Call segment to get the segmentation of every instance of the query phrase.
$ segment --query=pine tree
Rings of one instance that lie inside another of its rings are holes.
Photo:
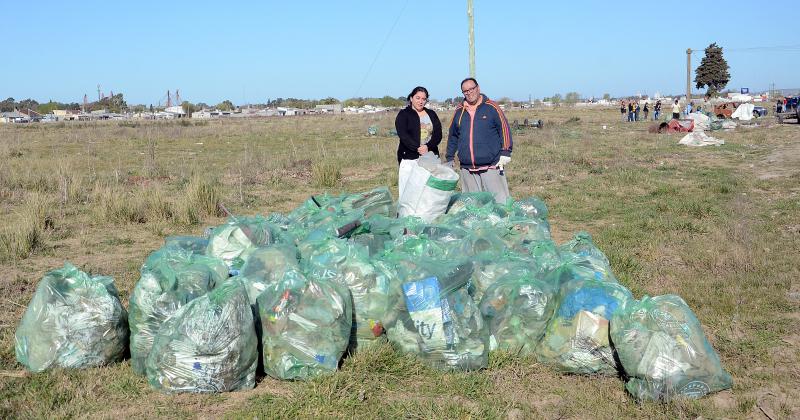
[[[711,96],[716,96],[726,86],[730,79],[729,68],[727,62],[724,58],[722,48],[715,43],[711,43],[705,50],[705,55],[696,70],[696,75],[695,82],[698,89],[703,88],[707,86],[707,94]]]

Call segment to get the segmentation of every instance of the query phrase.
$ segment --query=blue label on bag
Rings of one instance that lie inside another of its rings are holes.
[[[443,309],[443,302],[440,298],[440,286],[436,277],[431,277],[420,281],[410,282],[402,284],[406,305],[410,317],[426,349],[446,348],[448,341],[443,323],[445,316],[450,319],[449,307]]]

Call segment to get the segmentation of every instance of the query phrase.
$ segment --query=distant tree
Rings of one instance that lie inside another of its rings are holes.
[[[201,109],[199,110],[205,109],[209,109],[212,107],[207,104],[203,102],[200,102],[195,105],[196,110],[197,109]]]
[[[501,97],[497,102],[501,104],[508,105],[512,104],[512,100],[508,97]]]
[[[576,104],[580,99],[580,94],[576,92],[568,92],[565,97],[564,101],[566,104],[571,106]]]
[[[38,109],[39,103],[35,100],[29,98],[24,100],[23,100],[16,104],[16,107],[21,110],[25,110],[29,109],[34,110]]]
[[[196,106],[188,101],[183,101],[181,105],[181,106],[183,110],[187,115],[191,115],[192,113],[197,111],[197,110]]]
[[[337,99],[332,97],[328,97],[319,101],[320,104],[324,105],[328,105],[337,104],[341,102]]]
[[[41,114],[48,114],[53,112],[54,110],[59,109],[66,108],[65,104],[62,104],[51,100],[44,104],[39,104],[37,111]]]
[[[730,79],[729,66],[723,56],[723,49],[715,43],[711,43],[705,50],[705,55],[696,70],[695,84],[698,89],[707,87],[707,94],[711,96],[716,96],[726,86]]]
[[[0,112],[10,112],[14,110],[16,103],[15,99],[12,97],[10,97],[0,102]]]
[[[611,95],[608,93],[604,93],[603,95],[603,99],[607,101],[611,99]]]
[[[234,105],[231,101],[226,99],[222,102],[216,105],[217,110],[229,111],[234,109]]]
[[[149,112],[152,113],[154,112],[154,108],[152,104],[150,104],[149,107]]]
[[[562,101],[562,97],[560,94],[556,93],[550,98],[549,99],[552,104],[556,106],[560,105],[561,101]]]

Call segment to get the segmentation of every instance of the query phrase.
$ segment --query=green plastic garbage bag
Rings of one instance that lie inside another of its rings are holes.
[[[387,217],[395,216],[396,208],[391,193],[387,187],[383,186],[369,191],[358,193],[343,195],[341,201],[341,207],[344,212],[352,214],[361,213],[367,218],[376,215],[381,215]]]
[[[306,380],[320,375],[336,371],[340,359],[348,347],[350,340],[352,321],[351,298],[347,289],[333,282],[296,277],[272,284],[259,296],[257,303],[262,331],[263,363],[265,372],[274,378]]]
[[[467,206],[457,211],[443,215],[436,219],[436,222],[450,226],[458,226],[469,230],[473,230],[482,227],[489,227],[504,226],[508,218],[508,213],[503,207],[492,202],[481,207],[477,207]]]
[[[235,270],[240,269],[244,262],[242,255],[250,248],[277,243],[293,243],[293,240],[278,228],[270,223],[263,216],[258,215],[254,216],[239,216],[229,218],[226,223],[215,228],[211,234],[206,252],[207,255],[219,258],[225,261],[228,266]]]
[[[549,223],[545,220],[519,217],[513,217],[508,219],[507,224],[509,232],[508,237],[511,246],[514,247],[518,245],[526,245],[533,242],[551,240],[551,236]]]
[[[555,299],[557,290],[551,285],[530,274],[522,275],[508,274],[490,286],[486,291],[480,304],[481,310],[490,332],[490,345],[492,349],[518,350],[522,354],[532,354],[535,348],[543,336],[548,323],[555,310]]]
[[[490,192],[474,192],[470,193],[456,193],[451,197],[446,214],[455,214],[467,208],[479,208],[495,202],[494,197]]]
[[[304,243],[299,246],[302,256],[302,267],[309,278],[322,279],[335,282],[349,289],[352,301],[353,313],[353,335],[351,339],[351,348],[356,349],[375,341],[384,334],[383,320],[389,304],[390,286],[390,278],[372,264],[366,247],[339,238],[331,238],[326,240]]]
[[[546,330],[545,335],[536,350],[537,356],[540,362],[553,365],[564,372],[583,374],[605,374],[614,375],[618,373],[618,369],[609,340],[609,320],[616,311],[632,298],[630,291],[618,283],[598,281],[591,280],[573,280],[561,286],[559,293],[557,309]]]
[[[255,305],[258,296],[265,290],[268,285],[282,281],[287,276],[299,275],[300,269],[297,247],[279,244],[248,249],[243,255],[245,263],[239,273],[247,289],[251,304]]]
[[[30,371],[36,373],[52,368],[84,368],[100,366],[121,360],[125,354],[128,343],[128,333],[127,314],[120,301],[113,279],[107,276],[91,276],[66,262],[63,268],[48,272],[38,284],[37,289],[22,318],[15,334],[16,359]]]
[[[632,300],[615,313],[611,321],[611,339],[627,377],[626,389],[638,400],[657,400],[668,401],[676,397],[700,398],[707,394],[730,388],[732,384],[732,377],[723,369],[719,357],[707,340],[696,316],[681,297],[673,295],[650,297],[645,296],[640,302]]]
[[[459,263],[449,263],[393,253],[383,262],[391,267],[399,281],[386,321],[387,338],[400,351],[413,354],[429,365],[439,369],[470,370],[485,368],[488,363],[488,331],[481,315],[479,305],[474,302],[468,292],[468,282],[472,272],[472,264],[466,261]]]
[[[530,219],[538,219],[546,221],[548,216],[548,210],[546,205],[543,201],[536,197],[529,197],[515,201],[510,201],[510,206],[511,212],[518,216]]]
[[[532,258],[532,265],[537,273],[548,273],[559,267],[561,264],[561,257],[555,243],[551,240],[545,240],[543,241],[536,241],[526,244],[524,248],[528,251],[528,255]]]
[[[593,279],[599,281],[605,281],[616,282],[617,280],[612,271],[607,257],[596,247],[588,233],[584,232],[579,232],[572,240],[560,246],[558,252],[561,258],[562,265],[551,274],[551,281],[558,284],[563,284],[572,280]]]
[[[486,290],[501,278],[510,275],[518,278],[523,277],[529,277],[533,272],[533,268],[530,260],[523,257],[512,254],[506,255],[502,255],[490,252],[477,255],[473,259],[474,270],[469,283],[469,291],[476,303],[480,303]]]
[[[394,252],[416,256],[421,256],[441,260],[449,260],[462,258],[486,252],[491,252],[501,255],[506,247],[505,243],[490,229],[479,229],[471,232],[458,226],[439,224],[414,226],[407,228],[407,235],[397,238],[388,246]]]
[[[205,254],[208,244],[208,239],[206,238],[190,236],[173,236],[165,238],[165,246],[172,246],[181,248],[201,255]]]
[[[149,255],[140,270],[141,276],[134,289],[129,302],[130,345],[131,363],[134,373],[145,375],[145,361],[153,345],[153,340],[163,322],[187,303],[203,295],[228,278],[228,268],[222,260],[193,253],[185,249],[174,246],[165,246]]]
[[[256,334],[253,315],[245,287],[239,280],[229,280],[207,294],[191,301],[166,320],[155,339],[153,348],[146,361],[147,380],[153,388],[166,393],[211,393],[250,389],[254,387],[258,355]]]

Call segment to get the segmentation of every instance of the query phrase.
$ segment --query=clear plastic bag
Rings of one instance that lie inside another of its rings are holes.
[[[674,295],[646,297],[639,301],[632,300],[615,313],[611,321],[611,339],[627,378],[626,388],[637,400],[655,400],[668,401],[676,397],[700,398],[707,394],[730,388],[732,384],[731,376],[723,369],[719,357],[707,340],[697,318],[682,298]]]
[[[69,263],[65,263],[64,267],[47,273],[40,282],[35,293],[24,314],[15,334],[15,350],[17,360],[32,372],[40,372],[52,368],[84,368],[100,366],[121,360],[125,355],[128,342],[127,314],[120,301],[113,279],[107,276],[90,276]]]
[[[629,290],[617,283],[587,279],[569,281],[560,287],[557,308],[536,351],[539,362],[550,364],[565,372],[584,374],[601,374],[616,375],[619,369],[613,355],[609,339],[609,321],[612,315],[632,297]]]
[[[134,373],[145,374],[145,361],[153,345],[154,338],[163,322],[187,303],[203,295],[228,278],[228,266],[220,259],[199,255],[185,249],[174,246],[165,246],[149,255],[140,270],[141,276],[135,286],[129,302],[130,345],[131,363]]]
[[[580,280],[591,279],[599,281],[603,281],[618,282],[612,271],[608,260],[604,253],[598,249],[593,242],[590,234],[583,232],[579,232],[574,236],[572,240],[560,246],[558,250],[561,259],[562,265],[551,273],[549,280],[555,284],[563,284],[573,280]]]
[[[522,354],[531,354],[544,334],[549,320],[554,313],[555,305],[556,290],[552,285],[536,278],[531,274],[520,275],[516,274],[509,274],[504,276],[490,286],[486,291],[480,304],[481,310],[490,332],[490,342],[492,349],[497,348],[518,351]]]
[[[367,247],[335,237],[318,241],[301,243],[299,247],[302,255],[302,267],[309,278],[322,279],[335,282],[349,289],[353,308],[353,332],[351,349],[356,349],[376,340],[384,334],[383,320],[389,304],[390,286],[390,278],[376,268],[371,262]]]
[[[258,359],[257,340],[253,315],[245,287],[240,281],[230,280],[203,296],[191,301],[166,320],[155,339],[153,348],[146,361],[147,380],[153,388],[166,393],[209,393],[251,389],[255,386],[255,377]]]
[[[277,243],[293,243],[293,238],[261,216],[239,216],[229,218],[226,223],[213,229],[205,254],[222,259],[231,268],[238,271],[244,263],[243,255],[248,249]]]
[[[427,364],[440,369],[471,370],[485,368],[488,363],[488,331],[481,316],[479,307],[468,293],[468,282],[472,272],[472,264],[468,262],[453,264],[399,254],[391,254],[383,263],[387,265],[387,269],[397,276],[399,287],[395,289],[394,297],[387,318],[386,332],[389,339],[400,351],[414,354]]]
[[[336,371],[340,359],[348,347],[350,341],[352,322],[352,313],[351,298],[347,289],[335,283],[324,280],[311,280],[300,276],[286,279],[271,285],[259,296],[257,303],[262,332],[263,362],[265,373],[279,379],[309,379],[319,375]]]

